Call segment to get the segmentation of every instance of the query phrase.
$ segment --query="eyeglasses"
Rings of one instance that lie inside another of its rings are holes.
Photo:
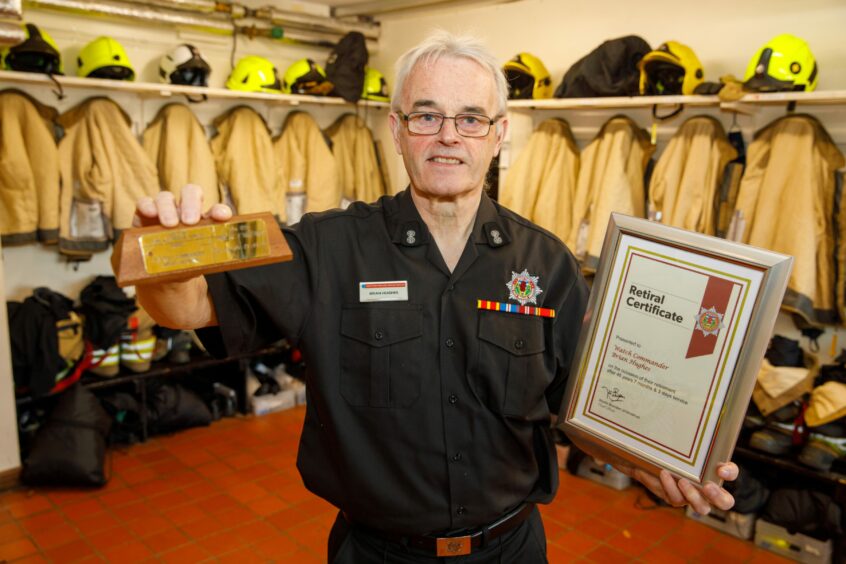
[[[487,136],[493,123],[500,118],[493,118],[479,114],[466,113],[453,116],[446,116],[442,113],[426,112],[413,112],[409,114],[398,112],[396,113],[404,120],[410,133],[418,135],[434,135],[440,132],[446,119],[453,119],[456,129],[459,134],[466,137],[483,137]]]

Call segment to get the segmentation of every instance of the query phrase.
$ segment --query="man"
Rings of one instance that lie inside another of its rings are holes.
[[[341,509],[329,538],[329,562],[431,561],[438,555],[468,554],[464,562],[545,562],[546,542],[536,503],[549,503],[558,487],[557,462],[549,431],[551,414],[559,410],[589,291],[571,254],[557,238],[492,202],[484,192],[484,176],[506,133],[506,86],[496,58],[472,39],[440,34],[411,50],[399,61],[390,124],[396,149],[402,156],[412,184],[405,192],[370,205],[355,203],[348,210],[309,215],[285,233],[295,255],[291,262],[137,289],[140,302],[162,325],[200,329],[201,338],[214,350],[250,350],[286,336],[300,343],[309,362],[307,411],[297,462],[306,487]],[[689,503],[700,513],[733,505],[731,496],[713,483],[700,490],[665,473],[659,477],[635,476],[673,505]],[[138,221],[194,224],[200,216],[199,190],[188,185],[179,208],[166,193],[138,203]],[[545,315],[525,315],[486,310],[479,299],[538,306]],[[230,218],[230,209],[217,205],[208,212],[218,221]],[[737,467],[729,463],[721,469],[722,478],[735,479]]]

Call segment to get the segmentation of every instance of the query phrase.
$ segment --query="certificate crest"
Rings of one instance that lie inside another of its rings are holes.
[[[702,332],[704,336],[717,335],[723,326],[723,314],[718,312],[715,308],[711,307],[712,308],[702,308],[696,318],[696,329]]]

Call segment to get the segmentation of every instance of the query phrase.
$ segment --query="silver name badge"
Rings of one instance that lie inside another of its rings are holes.
[[[360,302],[397,301],[408,301],[408,281],[375,281],[373,282],[359,282],[359,288]]]

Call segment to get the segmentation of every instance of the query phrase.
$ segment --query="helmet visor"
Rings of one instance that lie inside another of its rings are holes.
[[[677,95],[682,94],[682,90],[685,74],[685,70],[680,66],[660,60],[656,60],[645,63],[644,70],[647,76],[647,81],[645,95]]]
[[[207,86],[207,80],[208,72],[206,69],[198,68],[180,68],[171,73],[170,82],[177,85],[203,86]]]
[[[111,66],[106,66],[96,69],[87,75],[88,77],[95,78],[102,78],[118,80],[132,80],[134,77],[134,72],[132,69],[122,66],[113,65]]]
[[[509,69],[505,71],[509,94],[509,99],[529,99],[533,98],[534,79],[531,75],[513,69]]]
[[[31,52],[23,52],[9,53],[6,58],[6,63],[9,68],[16,71],[41,73],[52,74],[61,74],[59,71],[59,58],[55,56],[40,52]]]

